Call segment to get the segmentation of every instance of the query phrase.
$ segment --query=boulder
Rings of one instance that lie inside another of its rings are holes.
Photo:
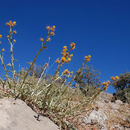
[[[91,125],[98,124],[99,127],[100,125],[100,129],[103,130],[107,130],[105,123],[106,119],[107,121],[107,116],[105,114],[103,110],[97,110],[99,111],[94,110],[91,112],[89,113],[91,114],[87,114],[85,118],[83,120],[85,124],[90,124]]]
[[[19,99],[15,100],[11,98],[2,98],[4,99],[0,99],[0,130],[58,130],[58,126],[52,122],[49,118],[41,116],[40,116],[39,120],[40,121],[36,120],[35,116],[37,116],[37,112],[36,114],[30,107],[26,105],[26,103]]]

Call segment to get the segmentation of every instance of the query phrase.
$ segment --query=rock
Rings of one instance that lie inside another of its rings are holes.
[[[121,124],[116,124],[116,125],[111,127],[112,130],[116,130],[114,129],[119,130],[123,130],[123,127],[119,125]]]
[[[90,124],[91,125],[98,124],[99,125],[101,130],[107,130],[105,123],[106,119],[107,121],[107,116],[105,114],[103,110],[97,110],[99,111],[93,110],[90,114],[86,115],[86,116],[83,120],[85,124]]]
[[[120,105],[124,103],[120,100],[116,100],[115,103]]]
[[[19,99],[15,100],[11,98],[2,98],[4,99],[0,99],[0,130],[58,130],[58,126],[55,125],[50,119],[46,117],[40,116],[40,121],[37,121],[34,116],[38,116],[37,115],[31,108],[26,105],[26,103]]]
[[[111,106],[113,110],[118,110],[120,107],[120,105],[115,103],[111,103]]]

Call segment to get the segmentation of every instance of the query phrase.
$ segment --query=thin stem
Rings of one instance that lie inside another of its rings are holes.
[[[26,79],[32,67],[36,61],[36,60],[39,55],[43,50],[45,45],[47,42],[50,35],[48,33],[48,35],[45,41],[42,45],[40,49],[37,53],[33,60],[33,61],[30,66],[25,75],[23,79],[23,81],[20,87],[20,89],[22,89]],[[15,97],[15,101],[19,96],[20,94],[19,94]]]
[[[11,87],[11,86],[8,80],[8,72],[4,63],[3,58],[0,53],[0,59],[3,67],[6,74],[5,76],[9,86],[10,89]]]

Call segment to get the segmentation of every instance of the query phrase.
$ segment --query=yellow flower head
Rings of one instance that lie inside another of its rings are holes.
[[[54,24],[51,29],[51,31],[55,31],[56,26],[55,28]]]
[[[67,57],[69,55],[68,51],[65,55]]]
[[[67,50],[67,48],[64,48],[62,52],[66,52]]]
[[[119,76],[118,76],[113,77],[112,75],[111,79],[114,81],[117,81],[119,78]]]
[[[3,47],[2,52],[5,52],[5,49]]]
[[[40,41],[43,42],[45,40],[42,38],[40,38]]]
[[[117,75],[116,77],[115,77],[117,81],[119,78]]]
[[[91,55],[86,56],[84,57],[85,61],[86,62],[90,61]]]
[[[56,34],[54,32],[50,32],[50,35],[53,36]]]
[[[62,47],[65,49],[67,49],[67,46]]]
[[[15,26],[16,25],[16,21],[13,21],[12,26]]]
[[[63,73],[63,75],[66,75],[71,73],[67,70],[69,69],[65,69]]]
[[[0,38],[2,38],[2,35],[0,33]]]
[[[114,80],[116,79],[112,76],[111,79]]]
[[[61,63],[60,62],[59,57],[56,61],[57,64]]]
[[[109,79],[108,81],[102,83],[104,91],[105,90],[106,91],[107,90],[110,83]]]
[[[91,58],[91,55],[88,55],[88,58]]]
[[[54,25],[51,27],[54,29],[57,27]]]
[[[63,56],[61,59],[62,62],[65,62],[66,60],[65,56],[64,58]]]
[[[16,40],[14,38],[13,43],[16,43]]]
[[[50,26],[46,26],[46,29],[49,30],[50,30]]]
[[[16,30],[14,30],[13,33],[16,34]]]
[[[7,38],[9,38],[9,35],[7,35]]]
[[[16,21],[13,21],[13,23],[11,20],[5,24],[9,27],[12,27],[16,25]]]
[[[70,45],[72,50],[76,49],[75,48],[75,43],[73,41]]]
[[[51,39],[49,36],[47,39],[48,43]]]
[[[70,56],[70,59],[73,55],[74,54],[70,54],[69,58]]]
[[[71,61],[71,58],[68,58],[68,61]]]
[[[98,91],[101,91],[101,88],[97,88]]]

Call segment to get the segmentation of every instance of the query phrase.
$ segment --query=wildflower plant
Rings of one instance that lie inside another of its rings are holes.
[[[71,60],[73,56],[72,52],[75,48],[75,46],[76,46],[74,42],[71,43],[69,47],[65,46],[64,46],[62,51],[61,53],[61,57],[56,59],[56,61],[57,67],[55,72],[51,77],[49,81],[49,82],[45,79],[44,78],[49,67],[49,61],[44,64],[40,72],[37,77],[32,74],[31,76],[30,73],[33,69],[36,61],[41,52],[45,49],[46,49],[47,43],[51,41],[52,38],[55,34],[55,30],[56,28],[53,24],[52,28],[50,25],[46,27],[47,33],[48,34],[46,38],[41,37],[40,40],[41,44],[40,48],[36,54],[34,58],[30,64],[28,69],[21,69],[20,71],[16,71],[15,68],[14,47],[16,43],[15,34],[16,36],[17,32],[15,29],[16,21],[11,21],[11,20],[5,24],[9,27],[9,33],[7,36],[8,41],[10,46],[10,61],[11,62],[6,65],[4,61],[4,57],[5,49],[3,48],[1,49],[0,54],[0,60],[2,64],[3,68],[5,72],[5,76],[6,80],[0,79],[1,85],[2,83],[2,88],[0,88],[0,92],[2,90],[4,94],[4,95],[14,97],[15,99],[19,98],[23,100],[30,106],[39,114],[43,115],[48,116],[56,123],[57,123],[60,128],[60,129],[65,128],[69,126],[67,122],[67,117],[72,116],[76,116],[76,114],[79,110],[81,112],[85,106],[87,107],[96,97],[99,93],[101,91],[106,90],[108,86],[110,83],[109,81],[105,82],[103,82],[103,86],[101,90],[101,88],[97,88],[97,93],[91,97],[90,98],[86,98],[84,94],[81,92],[80,87],[71,88],[73,82],[76,81],[76,75],[72,73],[74,72],[67,69],[67,68],[61,72],[61,67],[65,64],[69,63]],[[77,82],[82,82],[82,71],[85,65],[90,61],[91,57],[91,55],[89,55],[84,57],[84,63],[83,61],[81,68],[75,73],[78,73],[78,77]],[[71,77],[72,77],[70,81],[68,82],[66,80]],[[2,34],[0,34],[0,41],[2,37]],[[11,69],[11,74],[10,76],[10,71],[9,66]],[[62,80],[62,82],[58,81]]]

